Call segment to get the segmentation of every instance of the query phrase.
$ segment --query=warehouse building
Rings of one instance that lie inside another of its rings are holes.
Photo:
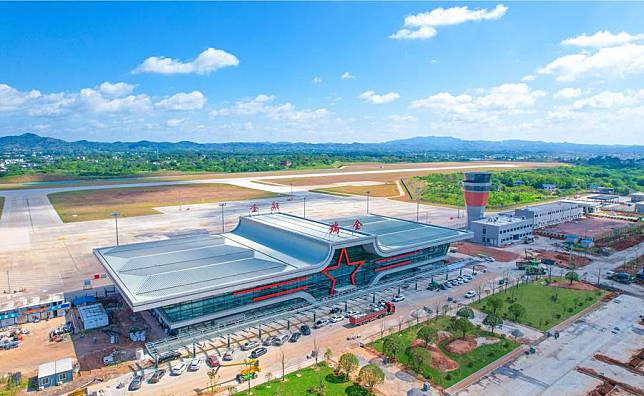
[[[474,233],[473,242],[498,247],[520,242],[533,240],[533,223],[531,219],[508,216],[495,216],[471,222],[471,231]]]
[[[515,210],[513,217],[524,218],[532,221],[535,229],[541,228],[549,225],[553,225],[575,220],[581,218],[583,214],[583,209],[578,204],[558,201],[558,202],[550,203],[546,204],[529,206]]]
[[[39,389],[44,389],[53,386],[58,386],[73,380],[73,362],[71,358],[62,359],[48,362],[40,365],[38,371],[37,380]]]
[[[215,324],[224,319],[228,321],[283,311],[311,304],[323,299],[354,291],[383,281],[402,278],[426,270],[441,270],[451,242],[471,239],[470,232],[375,215],[318,221],[277,213],[242,217],[233,232],[214,235],[200,235],[98,249],[94,251],[126,302],[135,311],[149,310],[165,328],[172,332],[201,324]]]
[[[632,204],[633,203],[642,202],[644,201],[644,192],[635,192],[630,195]]]
[[[42,299],[39,297],[32,298],[30,302],[25,298],[8,301],[0,305],[0,327],[4,327],[31,322],[50,319],[57,317],[63,317],[71,306],[71,303],[65,301],[62,294],[53,294]]]

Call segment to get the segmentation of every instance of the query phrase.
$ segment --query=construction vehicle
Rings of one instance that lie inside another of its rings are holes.
[[[376,319],[382,318],[385,316],[395,313],[396,307],[392,302],[386,301],[381,309],[377,310],[367,313],[359,315],[351,316],[349,319],[350,323],[355,326],[358,326]]]
[[[246,359],[238,363],[220,364],[220,367],[245,366],[236,377],[237,382],[240,383],[253,379],[257,377],[257,373],[261,371],[260,363],[258,359]]]

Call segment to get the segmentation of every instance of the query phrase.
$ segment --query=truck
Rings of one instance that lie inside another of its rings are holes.
[[[348,319],[353,326],[358,326],[376,319],[382,318],[385,316],[395,313],[396,307],[392,302],[385,302],[384,306],[381,309],[360,315],[352,316]]]

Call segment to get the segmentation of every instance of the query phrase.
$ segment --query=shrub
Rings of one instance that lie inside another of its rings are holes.
[[[451,374],[452,373],[449,373],[445,375],[445,379],[449,381],[450,380],[453,378]]]
[[[466,366],[470,368],[473,367],[474,363],[472,360],[469,360],[466,362]]]
[[[561,319],[562,315],[559,313],[558,313],[554,316],[558,319]]]
[[[570,307],[566,310],[570,313],[574,312],[573,311],[573,309],[574,308]]]
[[[583,302],[579,302],[578,305],[580,307],[584,306],[583,305]]]

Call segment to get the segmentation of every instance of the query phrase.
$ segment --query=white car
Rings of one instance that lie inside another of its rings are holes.
[[[192,359],[189,366],[189,370],[192,371],[198,371],[200,367],[201,363],[201,360],[197,358],[193,358],[195,359]]]
[[[402,295],[397,295],[392,298],[393,303],[394,302],[398,302],[403,301],[405,300],[405,296],[401,294]]]
[[[243,344],[242,344],[240,349],[243,351],[246,351],[254,349],[258,347],[259,345],[259,343],[255,341],[249,341]]]
[[[615,273],[614,271],[606,271],[606,274],[605,272],[606,277],[610,277],[616,274]]]
[[[345,313],[345,317],[350,318],[348,317],[355,316],[356,316],[360,314],[361,312],[356,310],[356,311],[351,310],[353,311],[348,311]]]
[[[485,261],[490,262],[495,262],[496,260],[492,257],[489,256],[485,258]]]
[[[330,318],[331,322],[336,323],[342,321],[344,318],[344,316],[340,315],[335,315]]]
[[[171,370],[171,374],[177,376],[182,374],[186,369],[187,365],[184,361],[180,362],[174,366],[173,366]]]
[[[325,326],[330,322],[326,319],[320,319],[316,321],[314,325],[315,328],[320,328]]]
[[[464,295],[465,298],[472,298],[476,296],[476,292],[473,290],[468,290]]]

